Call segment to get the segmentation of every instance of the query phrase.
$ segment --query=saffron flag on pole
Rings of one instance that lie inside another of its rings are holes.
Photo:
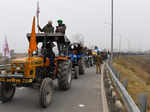
[[[30,39],[29,47],[28,52],[28,56],[30,57],[35,50],[36,52],[37,48],[36,36],[35,27],[35,15],[33,19],[32,31]]]
[[[9,45],[8,47],[7,37],[5,37],[5,38],[2,45],[2,56],[8,56],[6,57],[11,58],[10,54]]]

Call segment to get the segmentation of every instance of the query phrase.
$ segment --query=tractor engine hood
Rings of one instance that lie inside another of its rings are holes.
[[[43,58],[39,57],[30,57],[30,60],[29,57],[21,57],[19,58],[13,59],[12,58],[11,63],[28,63],[29,61],[34,62],[43,62]]]

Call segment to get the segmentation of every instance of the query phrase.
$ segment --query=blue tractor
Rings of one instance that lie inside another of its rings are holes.
[[[81,75],[85,74],[85,65],[84,61],[85,63],[84,58],[83,46],[79,43],[72,43],[71,45],[70,43],[69,50],[69,57],[71,58],[72,64],[72,70],[74,73],[74,78],[77,79],[79,78],[79,75]]]

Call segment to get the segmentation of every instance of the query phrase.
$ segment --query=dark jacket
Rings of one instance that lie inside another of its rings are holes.
[[[48,24],[44,26],[42,30],[39,26],[39,30],[42,32],[47,33],[54,33],[54,27],[50,24]]]
[[[66,29],[66,25],[64,24],[58,24],[60,25],[56,26],[56,32],[63,33],[65,34]]]

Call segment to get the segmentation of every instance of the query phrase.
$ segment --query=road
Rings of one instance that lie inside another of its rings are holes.
[[[102,109],[100,86],[100,82],[99,78],[95,73],[95,68],[91,68],[86,71],[86,75],[84,75],[80,76],[78,80],[73,80],[72,83],[72,88],[68,91],[61,91],[56,88],[56,90],[55,90],[52,103],[48,108],[44,109],[39,106],[38,98],[39,94],[37,93],[39,93],[37,89],[25,88],[21,88],[17,89],[16,93],[13,100],[10,102],[4,104],[0,104],[0,112],[103,112]]]

